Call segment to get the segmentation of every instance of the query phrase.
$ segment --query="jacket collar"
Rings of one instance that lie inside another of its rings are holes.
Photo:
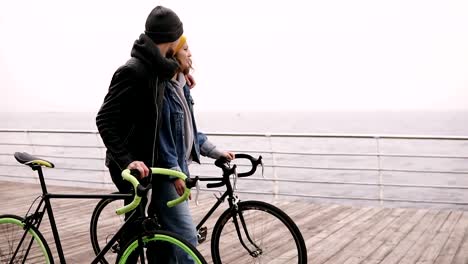
[[[131,56],[136,58],[142,61],[147,67],[151,68],[153,72],[155,72],[158,77],[164,79],[170,79],[175,73],[179,66],[175,60],[166,58],[161,54],[159,49],[153,41],[149,37],[142,33],[139,38],[134,43],[133,47],[131,51]]]

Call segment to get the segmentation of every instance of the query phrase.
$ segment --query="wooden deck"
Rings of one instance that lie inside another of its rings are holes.
[[[309,263],[318,264],[325,263],[329,264],[374,263],[388,264],[393,263],[458,263],[468,263],[468,212],[452,210],[364,207],[284,201],[275,204],[289,214],[301,229],[307,244]],[[66,257],[68,263],[88,263],[94,258],[89,239],[89,219],[95,204],[94,200],[54,200],[53,205]],[[0,182],[0,198],[2,202],[0,213],[24,215],[31,203],[40,193],[40,185],[6,182]],[[192,212],[197,222],[215,200],[212,195],[204,194],[201,199],[202,205],[197,207],[192,203]],[[96,190],[53,186],[49,186],[49,192],[58,193],[102,193],[102,190]],[[48,223],[45,221],[41,229],[54,253],[55,248]],[[209,243],[206,242],[198,247],[209,262],[210,260]],[[214,219],[207,224],[210,233],[214,223]]]

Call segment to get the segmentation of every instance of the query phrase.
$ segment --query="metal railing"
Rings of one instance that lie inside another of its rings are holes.
[[[265,156],[265,175],[257,175],[239,180],[239,192],[274,196],[274,198],[285,197],[293,197],[305,199],[343,200],[377,202],[381,204],[388,202],[468,206],[468,137],[449,136],[369,135],[336,134],[232,133],[206,133],[214,141],[224,140],[232,151]],[[105,149],[97,131],[39,130],[2,129],[0,133],[0,180],[34,179],[34,174],[27,175],[21,165],[13,161],[13,152],[25,150],[47,159],[63,161],[56,166],[59,172],[50,177],[51,181],[58,184],[70,182],[106,186],[113,186],[104,163]],[[203,158],[201,166],[197,167],[193,175],[204,176],[219,176],[211,161]],[[305,176],[289,177],[298,174]],[[267,183],[267,188],[260,186]],[[90,175],[87,179],[84,175]]]

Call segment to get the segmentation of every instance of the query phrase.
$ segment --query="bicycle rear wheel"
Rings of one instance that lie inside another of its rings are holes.
[[[98,202],[93,212],[90,223],[90,234],[92,247],[96,255],[102,250],[107,243],[115,234],[123,224],[125,220],[125,216],[116,214],[115,210],[124,206],[124,199],[104,198]],[[117,241],[103,258],[100,262],[104,264],[113,263],[116,263],[117,255],[121,246]]]
[[[188,263],[192,262],[196,264],[206,264],[206,261],[196,248],[180,236],[173,233],[161,230],[155,230],[144,234],[141,238],[135,237],[129,241],[127,245],[123,247],[119,254],[117,263],[143,263],[140,258],[143,254],[144,259],[144,263],[154,263],[157,259],[157,263],[179,263],[174,258],[174,252],[177,251],[184,257],[183,263]]]
[[[0,263],[54,263],[50,249],[41,233],[36,228],[32,226],[27,230],[23,229],[25,225],[24,218],[13,215],[0,215]]]
[[[227,209],[219,218],[213,230],[211,246],[212,255],[214,263],[252,263],[289,264],[293,263],[302,264],[307,264],[307,252],[304,240],[299,230],[291,218],[278,208],[272,205],[258,201],[246,201],[237,203],[238,210]],[[239,228],[236,230],[236,222]]]

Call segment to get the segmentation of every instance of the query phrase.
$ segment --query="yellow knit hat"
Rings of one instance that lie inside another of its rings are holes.
[[[179,40],[179,42],[174,51],[174,54],[178,54],[176,53],[183,47],[186,42],[186,37],[183,35],[182,35]]]

